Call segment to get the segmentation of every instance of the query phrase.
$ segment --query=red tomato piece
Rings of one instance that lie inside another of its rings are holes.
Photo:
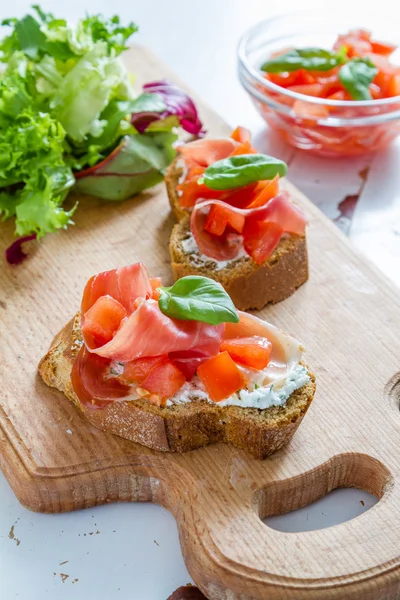
[[[372,51],[372,46],[370,40],[370,33],[365,30],[352,30],[346,34],[338,36],[333,48],[337,52],[342,46],[346,47],[348,57],[351,58],[358,56],[362,56]]]
[[[212,190],[203,184],[199,184],[198,180],[204,173],[205,167],[195,166],[189,169],[187,176],[184,182],[178,185],[177,189],[180,194],[179,199],[179,203],[182,208],[192,208],[198,199],[202,198],[211,199],[218,199],[222,193],[221,191]]]
[[[392,75],[396,73],[397,67],[389,62],[388,58],[384,56],[370,52],[367,57],[372,61],[379,71],[385,75]]]
[[[318,97],[322,95],[324,87],[321,83],[311,83],[309,84],[305,84],[289,86],[286,88],[289,90],[301,94],[309,96]]]
[[[238,147],[233,150],[229,156],[234,156],[246,154],[253,154],[258,152],[254,149],[249,141],[244,141],[246,142],[241,143]]]
[[[122,304],[110,296],[106,295],[100,297],[84,315],[81,328],[84,339],[89,348],[93,349],[103,345],[110,341],[119,327],[123,318],[127,316],[127,312]]]
[[[243,337],[223,340],[221,344],[221,351],[227,351],[233,360],[238,363],[245,365],[253,369],[260,370],[266,368],[269,363],[272,347],[271,342],[266,338],[259,336],[254,336],[252,337]]]
[[[251,184],[225,192],[226,193],[219,198],[231,206],[239,208],[245,208],[253,201],[254,197],[258,191],[262,189],[260,186],[260,182],[256,182]]]
[[[327,96],[327,99],[338,100],[342,101],[345,100],[350,100],[351,98],[349,94],[344,90],[339,90]]]
[[[197,374],[204,385],[208,395],[213,402],[218,402],[228,397],[245,386],[245,379],[243,374],[227,352],[225,351],[209,359],[198,367]]]
[[[248,129],[241,126],[238,126],[232,133],[230,137],[234,140],[241,143],[246,142],[250,142],[251,140],[251,133]]]
[[[243,229],[245,221],[244,215],[239,214],[231,209],[227,205],[226,207],[219,204],[211,206],[204,227],[205,230],[214,235],[220,236],[224,233],[227,226],[231,226],[236,232],[241,233]]]
[[[162,356],[150,357],[145,357],[133,360],[124,364],[124,372],[117,378],[122,382],[128,384],[142,384],[153,368],[158,366],[168,360],[167,355],[160,355]]]
[[[300,100],[296,100],[293,106],[293,110],[297,117],[313,120],[318,119],[323,119],[329,117],[329,112],[327,107],[323,105],[316,104],[312,104],[311,102]]]
[[[152,293],[152,299],[158,301],[160,294],[160,293],[157,288],[161,287],[162,283],[162,282],[161,278],[157,277],[155,278],[150,278],[150,284],[153,292]]]
[[[395,74],[390,77],[388,83],[387,87],[386,94],[389,97],[399,96],[400,94],[400,74]]]
[[[256,190],[255,198],[245,207],[247,208],[255,208],[260,206],[264,206],[269,200],[278,195],[279,191],[279,175],[277,174],[272,180],[268,180],[260,182],[259,191]]]
[[[273,222],[257,221],[253,222],[248,219],[243,230],[244,247],[247,252],[257,264],[260,264],[267,260],[279,243],[280,240],[283,233],[282,227],[277,223]]]
[[[182,372],[168,358],[152,368],[147,376],[141,383],[141,387],[164,400],[169,398],[175,394],[185,383],[186,379]]]
[[[315,74],[308,71],[304,69],[300,69],[297,71],[295,71],[295,77],[293,82],[292,85],[309,85],[315,83],[316,79],[315,78]]]
[[[393,53],[396,48],[396,45],[372,40],[371,42],[372,50],[373,53],[379,54],[383,56],[388,56]]]

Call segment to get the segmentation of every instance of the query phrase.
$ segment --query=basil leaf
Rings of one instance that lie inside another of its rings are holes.
[[[201,181],[208,187],[215,190],[225,190],[244,186],[261,180],[272,179],[277,175],[284,176],[287,171],[287,167],[286,163],[276,158],[262,154],[246,154],[229,157],[221,160],[214,163],[207,168]]]
[[[345,62],[346,58],[346,53],[345,48],[341,48],[337,53],[328,50],[317,48],[302,48],[298,49],[292,49],[285,53],[275,57],[265,62],[261,66],[261,70],[270,73],[291,72],[300,69],[320,71],[328,71]]]
[[[371,100],[372,98],[369,87],[378,71],[378,69],[370,59],[366,57],[353,59],[341,67],[338,74],[340,81],[354,100]]]
[[[221,285],[213,280],[202,276],[187,276],[180,279],[171,287],[163,287],[159,288],[160,296],[158,303],[161,311],[166,315],[172,318],[183,320],[192,320],[201,321],[213,325],[217,325],[224,322],[239,322],[239,317],[232,301],[230,297]]]

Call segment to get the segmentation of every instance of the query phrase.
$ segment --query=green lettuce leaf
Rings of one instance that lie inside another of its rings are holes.
[[[108,158],[92,168],[77,174],[76,190],[80,192],[109,200],[119,201],[130,197],[145,189],[155,185],[163,180],[165,170],[175,156],[175,151],[172,145],[178,137],[172,132],[155,132],[150,133],[130,135],[125,137],[120,145],[112,152]]]
[[[105,45],[99,43],[78,61],[75,65],[63,78],[60,85],[56,87],[50,102],[50,107],[55,117],[60,121],[71,140],[78,143],[84,141],[87,135],[98,137],[102,134],[107,123],[101,119],[101,113],[113,99],[128,100],[133,96],[129,84],[126,69],[117,59],[107,56]]]
[[[160,95],[144,93],[135,99],[126,101],[115,100],[109,103],[101,114],[99,119],[104,125],[101,136],[87,135],[84,141],[80,144],[75,143],[70,149],[70,154],[69,161],[73,169],[79,170],[86,166],[92,166],[104,158],[109,151],[114,148],[119,139],[125,135],[137,133],[135,129],[129,122],[129,117],[132,113],[145,111],[162,113],[166,108],[165,102]],[[170,131],[175,124],[171,122],[162,128],[160,127],[159,131]]]
[[[68,225],[71,221],[72,211],[65,212],[61,206],[68,192],[75,182],[71,169],[65,164],[63,156],[63,146],[65,132],[60,123],[47,114],[35,111],[29,107],[29,95],[23,81],[11,76],[0,79],[0,216],[4,219],[16,216],[16,233],[22,236],[35,231],[39,238],[47,233]]]
[[[77,25],[69,25],[65,19],[57,19],[50,13],[45,13],[38,5],[33,6],[34,15],[29,14],[20,19],[4,19],[0,25],[12,27],[13,31],[0,42],[0,50],[3,62],[7,62],[15,51],[21,51],[33,61],[37,61],[47,54],[60,61],[66,61],[74,57],[83,55],[91,49],[99,41],[105,43],[109,55],[119,55],[127,46],[127,42],[131,35],[139,29],[132,21],[126,26],[122,26],[117,15],[106,21],[101,15],[88,16],[78,21]]]

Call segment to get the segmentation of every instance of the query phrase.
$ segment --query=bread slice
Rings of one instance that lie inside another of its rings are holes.
[[[188,215],[188,211],[180,207],[177,188],[179,181],[183,174],[183,163],[178,153],[177,157],[174,159],[165,172],[165,183],[171,208],[177,220],[180,221]]]
[[[260,265],[256,264],[248,255],[239,257],[230,261],[221,268],[221,263],[201,255],[195,244],[190,230],[189,217],[187,216],[177,224],[173,228],[170,240],[171,267],[175,281],[182,277],[190,275],[202,275],[218,281],[225,289],[238,309],[245,311],[252,309],[261,310],[265,305],[280,302],[294,293],[296,289],[308,279],[308,266],[306,240],[304,235],[284,235],[279,244],[267,261]]]
[[[82,343],[79,313],[61,331],[54,339],[48,352],[39,365],[39,371],[45,383],[63,392],[85,415],[90,422],[100,429],[120,436],[159,451],[183,452],[195,449],[219,441],[232,444],[247,451],[260,460],[265,458],[289,442],[309,407],[315,393],[315,376],[310,373],[311,380],[292,394],[285,405],[281,407],[272,407],[265,410],[232,406],[221,407],[195,398],[189,403],[163,407],[158,407],[143,400],[114,402],[104,409],[92,410],[80,404],[71,384],[70,374],[75,357]]]
[[[176,158],[167,170],[165,179],[171,208],[179,222],[173,229],[170,241],[171,266],[175,280],[188,275],[200,275],[209,277],[221,283],[231,297],[236,307],[241,310],[261,309],[268,304],[278,303],[293,294],[308,278],[308,261],[306,239],[305,235],[285,234],[277,247],[268,260],[260,265],[254,262],[250,256],[246,255],[228,262],[221,269],[221,263],[211,259],[207,260],[192,243],[191,252],[185,249],[185,243],[191,239],[190,224],[190,218],[187,211],[180,207],[176,188],[183,169]]]

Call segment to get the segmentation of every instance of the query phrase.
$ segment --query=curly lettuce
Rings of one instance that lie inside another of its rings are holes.
[[[14,76],[0,79],[0,215],[3,219],[16,217],[16,233],[22,236],[36,232],[38,239],[47,233],[65,227],[72,222],[71,218],[74,209],[66,212],[61,206],[68,192],[75,182],[71,168],[65,164],[63,146],[65,132],[61,124],[48,114],[36,111],[32,107],[26,86]]]
[[[39,238],[71,224],[75,206],[68,210],[62,205],[71,188],[110,200],[123,200],[162,180],[165,169],[174,157],[177,126],[196,134],[202,134],[202,126],[192,101],[176,87],[164,82],[153,84],[137,98],[131,86],[131,79],[119,57],[131,35],[138,30],[133,21],[124,27],[117,16],[105,20],[101,15],[87,16],[73,25],[41,10],[40,6],[33,6],[32,12],[19,19],[14,18],[3,20],[1,25],[8,28],[8,34],[0,40],[0,61],[5,64],[0,76],[0,219],[15,218],[17,236]],[[12,251],[14,264],[25,256],[18,243]]]

